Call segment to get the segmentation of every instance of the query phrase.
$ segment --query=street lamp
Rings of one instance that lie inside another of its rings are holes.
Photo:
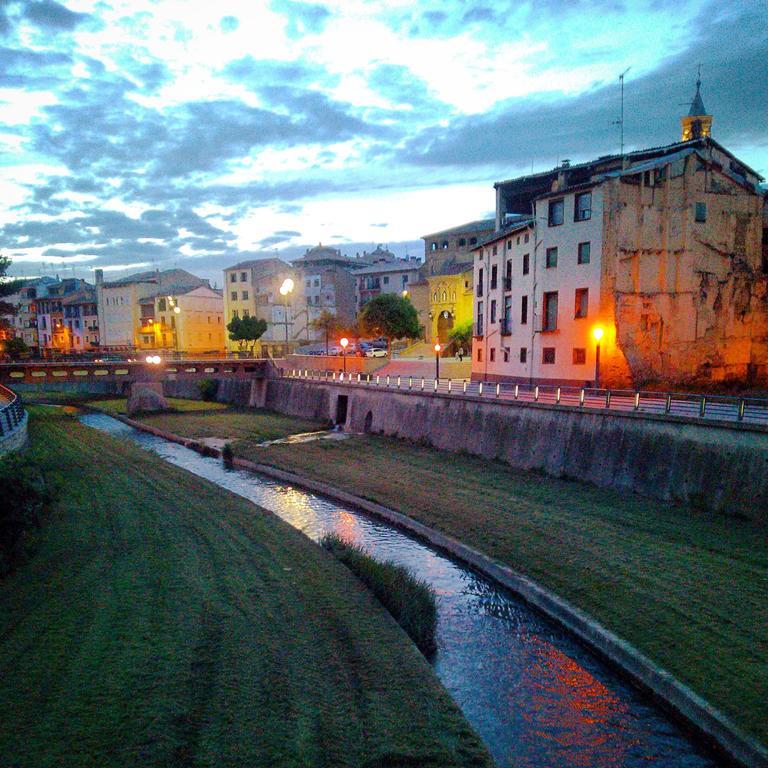
[[[290,278],[286,278],[279,289],[280,293],[285,299],[284,314],[285,330],[286,352],[288,355],[288,343],[289,339],[288,324],[288,313],[289,301],[288,297],[294,288],[294,281]]]
[[[439,381],[439,363],[441,346],[438,342],[434,346],[435,355],[436,375],[436,381]]]
[[[343,371],[346,376],[346,351],[349,341],[346,337],[340,338],[340,344],[342,348],[343,366]]]
[[[596,343],[595,372],[595,388],[599,390],[600,384],[600,342],[604,335],[604,329],[600,326],[595,326],[591,332]]]

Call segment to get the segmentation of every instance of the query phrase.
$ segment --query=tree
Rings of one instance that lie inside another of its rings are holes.
[[[361,311],[359,318],[360,325],[368,333],[386,337],[389,348],[392,340],[405,337],[410,338],[417,338],[420,333],[417,311],[409,299],[393,292],[379,295],[367,302]]]
[[[4,300],[4,297],[10,296],[18,292],[22,284],[22,280],[12,280],[7,277],[7,271],[11,264],[11,260],[7,257],[0,255],[0,332],[4,330],[8,327],[6,317],[10,315],[15,315],[17,310],[16,306]]]
[[[268,325],[265,320],[253,316],[243,317],[244,318],[234,317],[227,325],[230,340],[238,342],[239,349],[241,353],[247,348],[252,357],[257,340],[266,332]]]
[[[16,360],[20,358],[23,355],[29,353],[29,348],[21,337],[7,339],[2,342],[4,351],[11,359]]]
[[[328,310],[324,309],[317,318],[313,319],[309,324],[314,330],[323,331],[325,339],[325,351],[327,356],[329,350],[329,337],[337,332],[340,328],[340,323],[338,318]]]
[[[466,355],[471,350],[471,346],[473,334],[473,323],[471,319],[462,324],[456,326],[450,331],[449,338],[458,350],[459,346],[464,349]]]

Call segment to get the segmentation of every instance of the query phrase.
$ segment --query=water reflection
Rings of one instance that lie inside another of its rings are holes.
[[[225,471],[218,460],[202,457],[186,448],[140,432],[103,414],[87,414],[80,418],[86,424],[132,440],[173,463],[206,478],[272,511],[316,541],[329,530],[361,545],[376,556],[407,566],[434,586],[439,600],[438,650],[432,662],[440,678],[488,746],[499,766],[578,766],[604,768],[640,766],[701,768],[715,765],[658,710],[558,628],[536,614],[510,594],[398,530],[354,510],[285,484],[242,471]]]

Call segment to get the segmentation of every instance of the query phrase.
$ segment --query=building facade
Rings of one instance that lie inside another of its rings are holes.
[[[354,274],[357,306],[358,311],[371,299],[381,294],[394,293],[408,296],[413,283],[417,282],[419,278],[419,271],[422,264],[421,259],[414,257],[407,259],[396,258],[391,261],[375,263],[369,266],[355,270]]]

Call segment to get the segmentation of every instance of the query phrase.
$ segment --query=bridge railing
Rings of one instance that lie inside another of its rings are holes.
[[[638,390],[605,389],[539,384],[471,381],[464,379],[433,378],[418,376],[364,374],[293,368],[283,370],[283,376],[314,382],[333,383],[389,390],[434,393],[460,397],[464,396],[503,402],[539,403],[561,407],[629,412],[647,415],[683,417],[688,419],[740,423],[768,427],[768,398],[671,392],[646,392]]]
[[[24,419],[24,410],[22,406],[21,398],[15,393],[2,385],[0,385],[0,438],[15,432]]]

